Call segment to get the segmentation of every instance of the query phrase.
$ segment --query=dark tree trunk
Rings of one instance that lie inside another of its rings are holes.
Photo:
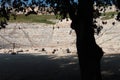
[[[101,48],[97,45],[94,37],[94,31],[92,27],[93,21],[93,0],[89,0],[89,3],[88,0],[79,0],[79,6],[78,11],[76,17],[75,16],[73,20],[72,18],[72,22],[71,27],[74,28],[74,29],[76,33],[76,43],[77,51],[79,59],[80,68],[81,74],[81,80],[102,80],[100,66],[100,62],[103,55],[103,52]]]

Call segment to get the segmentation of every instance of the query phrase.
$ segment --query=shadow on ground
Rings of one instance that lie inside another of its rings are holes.
[[[120,80],[120,53],[115,53],[117,54],[109,54],[104,56],[102,60],[102,66],[101,64],[102,72],[103,80]]]
[[[80,80],[80,74],[79,69],[78,60],[77,56],[73,55],[65,56],[58,56],[60,57],[53,55],[41,55],[19,54],[15,55],[5,54],[0,54],[0,80]],[[120,54],[112,54],[110,55],[106,55],[103,57],[101,66],[102,68],[102,72],[103,80],[120,80]]]
[[[0,80],[76,80],[80,78],[79,69],[78,60],[76,56],[63,56],[59,57],[51,55],[47,56],[49,55],[38,55],[22,54],[13,55],[7,54],[0,54]]]

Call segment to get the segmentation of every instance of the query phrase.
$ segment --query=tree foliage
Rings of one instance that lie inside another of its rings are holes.
[[[38,5],[36,6],[41,6],[45,5],[43,6],[47,5],[53,7],[54,7],[55,14],[58,14],[62,16],[62,18],[70,17],[72,19],[73,16],[77,15],[78,8],[80,0],[65,0],[67,1],[61,0],[31,0],[30,4],[29,2],[28,4],[29,0],[12,0],[14,1],[10,0],[1,0],[1,6],[5,6],[5,4],[11,5],[13,8],[20,8],[21,6],[25,6],[23,7],[27,6]],[[120,0],[94,0],[95,3],[96,1],[96,5],[99,6],[109,5],[114,4],[119,8],[120,8],[120,4],[119,6]],[[87,5],[87,2],[86,3]]]

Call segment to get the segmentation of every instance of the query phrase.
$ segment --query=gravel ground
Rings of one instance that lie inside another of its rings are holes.
[[[77,55],[66,55],[62,56],[52,55],[43,55],[37,54],[31,53],[33,54],[19,54],[15,55],[5,54],[0,54],[0,80],[78,80],[78,79],[80,80],[80,72],[79,68]],[[118,54],[108,54],[103,57],[101,65],[101,69],[103,80],[120,80],[120,65],[119,60],[120,62],[120,55]]]

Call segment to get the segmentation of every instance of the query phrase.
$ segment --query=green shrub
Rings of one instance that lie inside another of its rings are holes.
[[[22,22],[29,23],[33,22],[37,23],[41,23],[54,24],[51,20],[50,22],[49,19],[56,19],[56,16],[54,15],[36,15],[32,14],[28,16],[26,16],[22,14],[21,15],[17,15],[17,17],[15,21],[14,19],[11,15],[10,20],[10,22]]]

